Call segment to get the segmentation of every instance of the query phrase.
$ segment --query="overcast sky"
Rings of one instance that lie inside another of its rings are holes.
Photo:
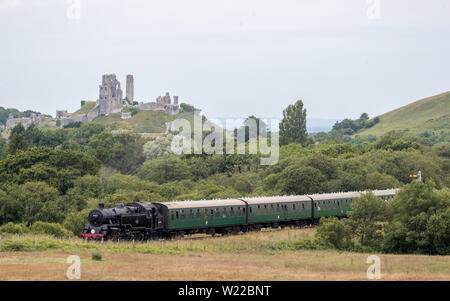
[[[0,106],[35,110],[54,115],[56,109],[77,110],[82,99],[96,100],[102,73],[116,73],[125,90],[125,74],[134,74],[136,101],[152,101],[166,91],[199,108],[209,117],[249,116],[267,117],[280,116],[285,107],[301,98],[304,102],[310,118],[356,118],[364,111],[374,116],[422,98],[450,90],[450,0],[272,0],[178,0],[147,1],[82,0],[79,19],[76,8],[64,0],[0,0]]]

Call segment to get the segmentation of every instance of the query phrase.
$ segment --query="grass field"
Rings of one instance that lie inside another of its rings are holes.
[[[310,228],[298,229],[273,230],[226,237],[192,237],[178,241],[155,241],[138,243],[124,242],[88,243],[78,240],[61,240],[32,236],[3,238],[3,248],[0,254],[0,280],[65,280],[68,266],[66,260],[69,255],[78,255],[81,259],[81,280],[367,280],[366,272],[369,265],[366,261],[369,254],[319,250],[294,250],[291,246],[297,241],[312,237],[315,230]],[[387,255],[378,253],[381,260],[381,280],[450,280],[450,256]],[[7,244],[29,244],[32,249],[36,238],[36,251],[5,251]],[[102,253],[102,261],[91,260],[91,254],[94,249]],[[46,243],[47,247],[45,251],[39,251],[39,247]],[[54,247],[48,247],[51,241]]]

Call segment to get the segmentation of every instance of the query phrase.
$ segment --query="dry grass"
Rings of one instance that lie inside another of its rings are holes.
[[[146,243],[136,244],[134,249],[131,243],[121,243],[119,248],[115,242],[108,242],[103,245],[96,243],[89,243],[90,248],[81,248],[82,242],[71,242],[74,246],[42,252],[0,252],[0,280],[66,280],[66,269],[71,265],[66,263],[67,255],[79,255],[82,263],[81,272],[81,280],[366,280],[367,258],[370,254],[366,254],[332,251],[306,251],[278,250],[271,248],[272,245],[312,237],[315,230],[306,228],[250,233],[243,235],[213,238],[197,236],[179,241],[165,241],[162,249],[162,241],[152,241],[148,247]],[[381,261],[381,280],[450,280],[450,256],[381,255],[380,255]],[[95,261],[90,258],[93,249],[102,252],[102,261]],[[147,249],[152,250],[151,254],[145,254]]]
[[[77,253],[81,259],[81,280],[366,280],[366,271],[368,266],[366,262],[367,254],[342,253],[330,251],[240,251],[219,253],[215,252],[188,252],[174,255],[160,254],[122,253],[111,251],[104,251],[102,261],[95,261],[91,259],[91,253],[85,250]],[[65,280],[66,270],[70,265],[65,263],[67,258],[72,253],[58,252],[5,252],[0,254],[0,280]],[[434,256],[388,255],[380,255],[382,263],[381,270],[382,280],[450,280],[450,257]]]

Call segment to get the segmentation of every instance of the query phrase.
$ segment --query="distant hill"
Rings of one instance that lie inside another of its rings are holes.
[[[446,92],[438,95],[423,99],[384,114],[379,116],[380,122],[370,128],[359,131],[356,135],[373,135],[378,137],[390,131],[401,131],[415,135],[427,136],[432,135],[441,137],[450,135],[450,92]]]

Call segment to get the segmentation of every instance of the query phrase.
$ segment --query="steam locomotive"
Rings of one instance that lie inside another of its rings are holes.
[[[259,230],[264,227],[282,227],[292,225],[299,226],[316,223],[320,218],[332,216],[345,217],[351,209],[351,205],[363,192],[347,192],[343,193],[334,193],[310,195],[240,198],[219,200],[181,201],[158,203],[152,203],[136,202],[128,204],[118,204],[113,208],[104,208],[103,204],[88,214],[88,223],[84,227],[82,237],[90,239],[134,239],[138,240],[181,237],[186,234],[205,233],[213,235],[218,234],[222,235],[255,230]],[[396,193],[396,189],[372,191],[375,195],[385,200],[392,198]]]

